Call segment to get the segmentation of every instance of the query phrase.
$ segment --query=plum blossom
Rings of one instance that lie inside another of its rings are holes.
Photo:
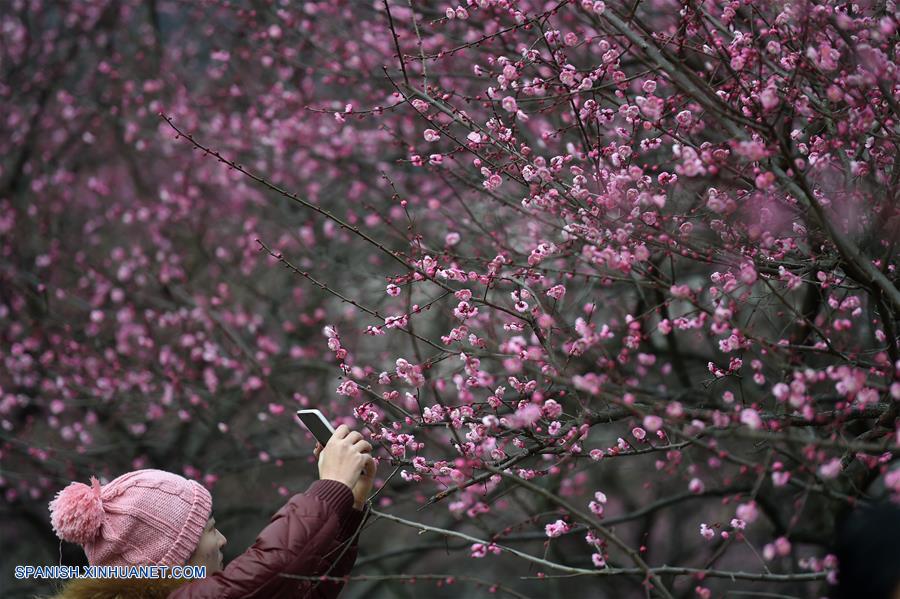
[[[744,408],[740,414],[740,421],[751,429],[756,430],[761,428],[763,424],[762,420],[759,414],[755,409],[749,408]]]
[[[497,544],[491,543],[486,545],[481,543],[474,543],[470,549],[470,554],[472,558],[482,558],[486,556],[488,552],[498,555],[501,553],[501,548],[496,545]]]
[[[516,411],[512,419],[517,426],[530,426],[539,420],[542,416],[541,408],[537,405],[532,403],[527,403]]]
[[[840,458],[833,458],[818,468],[818,471],[821,476],[826,479],[832,479],[838,476],[842,469]]]
[[[411,364],[404,359],[400,358],[396,360],[396,374],[402,379],[412,386],[419,387],[425,382],[421,366]]]
[[[561,300],[565,294],[566,290],[565,286],[561,285],[556,285],[546,291],[546,294],[556,300]]]
[[[341,395],[348,396],[352,398],[358,398],[361,394],[357,383],[351,380],[346,380],[337,387],[336,392]]]
[[[408,323],[408,315],[404,314],[397,316],[390,316],[385,319],[385,326],[390,329],[397,328],[405,328]]]
[[[570,530],[570,526],[562,520],[558,520],[545,526],[545,533],[547,537],[552,538],[558,537],[564,534]]]
[[[589,503],[589,508],[591,512],[598,516],[602,516],[604,512],[604,507],[607,502],[607,496],[602,492],[598,491],[594,494],[595,499]]]
[[[787,484],[791,477],[791,473],[788,471],[779,471],[777,472],[773,472],[771,476],[774,486],[781,487]]]
[[[662,418],[658,416],[650,414],[652,415],[646,415],[643,420],[643,425],[645,429],[652,433],[654,433],[661,429],[663,422]]]
[[[740,504],[736,509],[736,517],[747,523],[753,523],[758,517],[759,512],[756,504],[753,500],[749,502]]]
[[[460,301],[454,310],[454,316],[461,321],[463,321],[475,317],[478,313],[478,308],[467,301]]]
[[[542,407],[542,413],[545,418],[552,419],[556,419],[562,414],[563,410],[562,406],[556,401],[552,399],[548,399],[550,400],[545,401]]]

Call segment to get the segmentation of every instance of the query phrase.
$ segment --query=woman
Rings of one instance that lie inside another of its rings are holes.
[[[259,535],[254,545],[223,568],[221,549],[227,540],[215,528],[210,494],[200,483],[160,470],[141,470],[125,474],[103,486],[92,476],[92,486],[72,482],[50,503],[51,523],[59,538],[82,545],[91,566],[206,566],[207,578],[196,580],[165,578],[114,578],[72,579],[54,599],[116,599],[124,597],[172,599],[313,597],[322,599],[336,597],[344,584],[290,577],[342,577],[349,573],[356,558],[358,535],[376,469],[369,444],[359,433],[342,424],[323,448],[317,447],[319,478],[304,493],[293,496],[277,513]]]

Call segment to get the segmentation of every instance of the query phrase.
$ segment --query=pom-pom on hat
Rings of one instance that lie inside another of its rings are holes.
[[[53,529],[62,540],[82,545],[91,565],[185,565],[196,549],[212,510],[212,503],[209,491],[198,483],[169,472],[148,469],[127,473],[102,486],[96,478],[91,477],[91,486],[75,481],[59,492],[49,505]]]
[[[101,487],[99,481],[92,475],[91,480],[91,486],[78,482],[74,482],[58,493],[57,497],[50,504],[52,528],[61,539],[72,543],[83,544],[93,540],[100,531],[105,515],[101,498]]]

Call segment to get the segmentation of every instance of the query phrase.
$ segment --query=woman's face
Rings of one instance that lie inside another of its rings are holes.
[[[223,569],[223,557],[221,551],[227,540],[215,527],[215,520],[211,515],[194,553],[189,560],[187,565],[206,566],[206,572],[207,576],[220,571]]]

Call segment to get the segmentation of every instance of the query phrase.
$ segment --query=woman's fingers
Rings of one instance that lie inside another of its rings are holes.
[[[365,463],[364,468],[364,475],[369,478],[374,477],[377,469],[377,465],[374,459],[370,455]]]
[[[342,439],[348,436],[351,431],[347,425],[342,424],[336,429],[331,438],[332,439]]]
[[[353,444],[352,447],[357,452],[366,454],[371,453],[372,449],[372,445],[368,442],[364,440],[360,439],[360,440]]]
[[[363,453],[367,454],[372,452],[372,444],[365,440],[362,434],[358,431],[352,431],[345,425],[340,425],[332,435],[332,439],[339,440],[354,451],[358,453]],[[316,457],[324,448],[318,442],[314,451]]]

